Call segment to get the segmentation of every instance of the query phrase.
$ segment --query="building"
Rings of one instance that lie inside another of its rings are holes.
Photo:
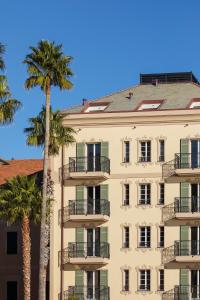
[[[5,222],[0,221],[0,299],[5,300],[18,300],[23,299],[23,289],[22,266],[22,241],[20,225],[15,225],[7,226]],[[0,159],[0,185],[2,185],[8,180],[18,175],[28,176],[35,175],[41,176],[43,168],[43,160],[38,159],[12,160],[7,161]],[[38,283],[39,261],[39,250],[40,230],[40,226],[31,224],[31,238],[32,246],[31,265],[32,269],[31,294],[31,299],[38,299]]]
[[[61,150],[59,156],[52,158],[51,163],[55,185],[55,198],[51,224],[50,285],[50,299],[55,300],[63,293],[62,299],[121,300],[176,300],[200,299],[200,124],[200,83],[191,72],[184,73],[141,74],[139,85],[90,101],[84,100],[82,104],[67,110],[67,115],[63,124],[77,129],[76,143]]]

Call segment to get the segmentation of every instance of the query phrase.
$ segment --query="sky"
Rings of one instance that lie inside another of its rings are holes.
[[[26,66],[22,63],[29,50],[29,46],[36,46],[41,39],[47,39],[63,45],[65,54],[72,56],[73,60],[70,67],[75,75],[71,79],[74,85],[73,90],[61,92],[53,87],[51,102],[54,110],[66,108],[81,103],[83,98],[93,99],[139,83],[139,73],[146,73],[192,71],[200,80],[200,0],[170,0],[166,1],[156,0],[91,0],[20,0],[16,1],[10,0],[3,0],[1,4],[0,33],[0,42],[6,45],[6,53],[5,57],[6,67],[6,74],[14,97],[22,102],[23,108],[17,112],[14,121],[10,126],[0,126],[0,157],[6,159],[41,158],[43,149],[26,146],[26,137],[22,130],[28,126],[28,119],[38,114],[45,101],[44,95],[38,87],[28,91],[24,87],[24,83],[27,77]]]

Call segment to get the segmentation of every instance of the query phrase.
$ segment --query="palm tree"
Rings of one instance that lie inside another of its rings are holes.
[[[3,59],[3,55],[5,52],[5,47],[1,42],[0,44],[0,70],[4,70],[5,66],[4,60]]]
[[[47,232],[48,226],[46,216],[46,210],[48,177],[49,157],[48,149],[49,147],[49,136],[50,132],[49,128],[50,124],[50,101],[51,87],[53,86],[57,87],[61,90],[69,89],[73,86],[69,79],[73,74],[69,66],[72,59],[72,57],[64,55],[62,51],[63,45],[57,45],[53,42],[43,40],[38,43],[37,47],[30,47],[31,52],[25,58],[24,62],[27,66],[28,77],[25,83],[25,87],[28,89],[38,86],[45,93],[46,103],[45,105],[46,111],[45,134],[44,151],[43,185],[42,215],[41,220],[40,249],[40,261],[39,284],[39,300],[45,300],[46,271],[48,259],[46,259],[46,250],[48,245]]]
[[[24,300],[30,300],[31,298],[30,294],[31,286],[31,250],[30,227],[30,221],[39,222],[40,219],[41,203],[42,200],[41,191],[37,185],[35,176],[30,177],[24,176],[17,176],[1,186],[0,191],[0,218],[4,218],[8,224],[21,223],[22,241],[23,278]]]
[[[1,75],[0,78],[0,124],[2,125],[6,124],[10,124],[13,120],[15,112],[21,107],[21,102],[13,98],[12,99],[12,95],[8,86],[7,80],[5,76]]]
[[[58,155],[60,147],[75,142],[74,136],[73,135],[77,132],[72,128],[63,126],[63,122],[66,115],[62,114],[58,111],[53,112],[50,106],[50,126],[49,149],[49,155]],[[27,144],[31,146],[40,146],[44,147],[45,137],[45,128],[46,110],[43,105],[41,112],[35,117],[29,119],[30,127],[25,128],[24,131],[27,135]]]
[[[8,85],[6,77],[4,75],[0,75],[0,124],[7,124],[12,123],[15,112],[21,107],[21,103],[17,100],[13,98],[9,88]],[[5,52],[5,47],[1,42],[0,44],[0,69],[2,72],[5,68],[5,64],[3,59],[3,55]]]

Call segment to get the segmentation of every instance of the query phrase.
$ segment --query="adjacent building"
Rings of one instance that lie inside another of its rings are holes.
[[[51,222],[50,271],[50,299],[131,300],[187,300],[200,298],[200,109],[200,84],[191,72],[181,73],[141,74],[139,84],[95,100],[83,100],[82,104],[64,111],[67,115],[64,122],[64,126],[71,126],[77,130],[76,143],[60,150],[60,155],[51,159],[52,174],[55,185],[55,198]]]
[[[22,242],[21,229],[19,224],[8,226],[4,221],[0,221],[0,299],[5,300],[18,300],[23,299],[23,288],[22,265]],[[18,175],[28,176],[35,175],[41,178],[43,167],[43,160],[38,159],[12,160],[6,161],[0,158],[0,185],[2,185],[8,180]],[[31,299],[38,299],[38,284],[39,262],[39,250],[40,230],[40,226],[31,224],[31,236],[32,246],[31,261]]]

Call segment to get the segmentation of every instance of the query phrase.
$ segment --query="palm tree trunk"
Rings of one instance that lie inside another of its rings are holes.
[[[29,218],[25,216],[22,221],[22,245],[23,273],[24,300],[30,300],[31,298],[30,294],[31,292],[31,246],[30,233],[30,229]]]
[[[47,190],[48,178],[49,156],[48,151],[49,145],[49,141],[50,113],[50,84],[49,84],[46,91],[46,120],[45,135],[44,156],[43,178],[43,189],[42,210],[41,222],[40,243],[40,264],[39,269],[40,267],[39,276],[39,295],[38,299],[41,300],[45,300],[46,296],[46,271],[48,260],[47,255],[48,235],[47,212]]]

